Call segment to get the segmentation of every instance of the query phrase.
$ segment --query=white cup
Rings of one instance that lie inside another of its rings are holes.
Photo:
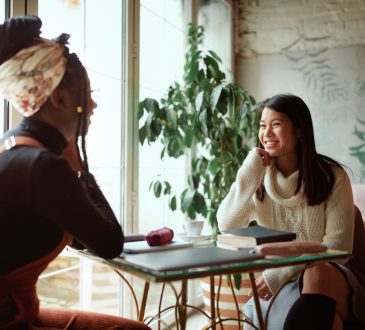
[[[203,229],[204,224],[204,220],[185,220],[183,224],[183,227],[185,231],[188,236],[196,236],[200,235]]]

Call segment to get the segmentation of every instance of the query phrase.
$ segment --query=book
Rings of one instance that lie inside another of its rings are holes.
[[[224,249],[239,251],[251,252],[252,254],[255,250],[255,245],[249,244],[234,244],[234,245],[230,243],[229,244],[225,243],[222,243],[217,240],[216,245],[216,247]]]
[[[146,240],[143,241],[140,241],[128,242],[124,244],[123,253],[128,254],[147,253],[161,251],[166,250],[170,250],[184,248],[192,247],[193,243],[192,242],[176,241],[173,240],[166,244],[158,246],[149,246]]]
[[[292,232],[288,232],[269,228],[257,225],[247,227],[234,230],[226,231],[224,233],[217,236],[217,245],[223,247],[228,248],[229,246],[235,249],[250,247],[254,247],[264,243],[277,242],[290,241],[296,239],[296,234]]]

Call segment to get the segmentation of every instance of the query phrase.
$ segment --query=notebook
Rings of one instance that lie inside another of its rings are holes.
[[[253,247],[264,243],[275,242],[290,241],[296,239],[296,234],[292,232],[288,232],[269,228],[257,225],[247,227],[229,231],[225,231],[224,234],[218,235],[217,238],[218,243],[225,245],[230,245],[235,248],[248,247]]]
[[[194,244],[192,242],[178,241],[174,241],[174,240],[166,244],[158,246],[149,246],[146,240],[143,241],[140,241],[128,242],[124,244],[123,253],[127,254],[131,254],[146,253],[159,251],[166,250],[170,250],[190,247]]]
[[[124,261],[134,266],[140,267],[147,270],[159,272],[164,271],[182,270],[190,268],[194,268],[206,266],[211,266],[223,264],[262,259],[263,257],[257,254],[251,253],[252,249],[236,251],[228,250],[215,247],[201,247],[199,248],[188,248],[176,250],[151,253],[147,253],[135,255],[125,255]]]

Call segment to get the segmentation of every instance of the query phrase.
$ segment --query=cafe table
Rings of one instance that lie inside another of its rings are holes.
[[[352,256],[345,251],[331,250],[313,254],[305,254],[293,257],[259,258],[252,253],[222,249],[215,246],[203,246],[167,251],[137,254],[126,254],[113,259],[102,259],[87,251],[69,249],[74,253],[107,265],[113,269],[126,283],[131,290],[137,310],[138,320],[144,321],[144,317],[150,282],[169,284],[174,281],[181,281],[181,290],[179,294],[175,293],[176,297],[176,304],[170,307],[175,310],[175,318],[177,330],[186,330],[187,308],[193,308],[198,310],[208,317],[210,324],[209,329],[216,329],[216,325],[225,321],[219,317],[219,308],[216,304],[217,293],[215,291],[214,276],[228,276],[240,273],[248,273],[252,289],[259,324],[257,329],[266,329],[267,314],[265,320],[262,314],[256,287],[254,273],[267,269],[295,265],[302,265],[308,268],[319,263],[348,259]],[[204,277],[210,277],[210,315],[198,308],[187,304],[187,284],[189,280]],[[133,288],[122,273],[127,273],[141,278],[145,281],[142,299],[140,304],[138,304]],[[243,317],[237,319],[238,325],[242,326],[243,322],[252,323]],[[243,306],[236,304],[239,313]],[[160,309],[156,315],[161,316]],[[232,293],[235,293],[232,286]]]

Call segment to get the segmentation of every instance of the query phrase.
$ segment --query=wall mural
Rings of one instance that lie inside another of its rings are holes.
[[[365,182],[365,46],[354,46],[350,47],[325,49],[300,52],[290,52],[286,49],[281,54],[265,55],[247,58],[239,58],[238,63],[239,82],[258,100],[262,100],[277,93],[292,93],[302,97],[309,107],[313,118],[316,141],[318,151],[335,159],[347,167],[352,183]]]

